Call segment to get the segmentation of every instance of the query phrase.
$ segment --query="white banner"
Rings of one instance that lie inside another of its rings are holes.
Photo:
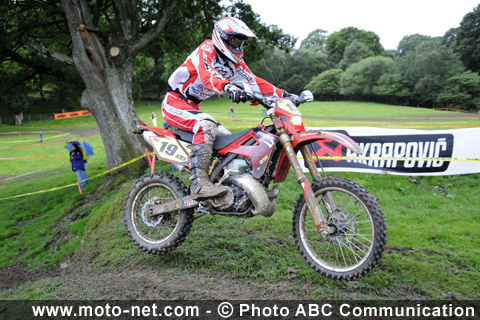
[[[358,155],[335,142],[326,140],[322,142],[313,144],[314,150],[309,147],[314,159],[318,156],[321,160],[322,165],[326,171],[362,172],[388,174],[416,176],[423,175],[450,175],[476,173],[480,173],[480,128],[443,130],[391,129],[368,127],[330,127],[326,128],[308,127],[307,130],[317,130],[341,132],[348,135],[360,145],[364,151],[363,155]],[[324,160],[329,157],[335,157],[334,160]],[[301,161],[304,171],[307,170]]]

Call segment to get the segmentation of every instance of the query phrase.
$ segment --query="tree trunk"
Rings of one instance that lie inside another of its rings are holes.
[[[131,76],[134,74],[121,68],[118,69],[107,67],[105,71],[101,76],[101,81],[92,86],[87,84],[87,88],[83,93],[81,103],[83,108],[92,112],[98,124],[107,155],[107,169],[115,167],[144,153],[145,146],[142,138],[138,135],[132,133],[139,121],[134,106],[131,90]]]
[[[87,26],[93,26],[88,6],[85,0],[61,0],[65,12],[73,44],[73,60],[78,71],[86,85],[86,89],[83,93],[81,102],[82,107],[90,111],[97,121],[106,151],[107,159],[107,169],[113,168],[134,158],[144,152],[145,145],[141,136],[131,133],[139,121],[134,106],[132,94],[132,84],[134,61],[128,54],[130,46],[127,42],[123,47],[119,56],[111,57],[106,49],[110,43],[102,43],[94,31],[89,32]],[[139,168],[138,163],[123,168],[130,169],[136,167],[137,170],[127,170],[134,175]],[[146,161],[142,161],[140,166],[146,166]]]
[[[14,117],[14,121],[13,125],[23,125],[23,120],[24,118],[23,113],[19,113],[21,114],[15,114]]]

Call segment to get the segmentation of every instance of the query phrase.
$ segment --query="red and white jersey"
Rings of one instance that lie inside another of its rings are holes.
[[[255,93],[259,93],[264,96],[273,96],[282,97],[284,90],[277,88],[265,80],[258,77],[253,74],[242,59],[237,65],[218,54],[214,47],[213,40],[206,40],[194,51],[189,55],[184,63],[175,70],[168,80],[169,89],[179,93],[193,102],[198,104],[215,94],[224,94],[223,87],[230,82],[243,89],[243,83],[247,83]]]

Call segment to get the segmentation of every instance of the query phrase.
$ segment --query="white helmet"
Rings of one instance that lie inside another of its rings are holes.
[[[246,24],[240,20],[232,17],[228,17],[220,19],[220,20],[216,22],[215,21],[212,39],[216,48],[222,52],[225,56],[236,64],[237,64],[242,60],[243,54],[243,47],[246,41],[250,37],[256,37]]]

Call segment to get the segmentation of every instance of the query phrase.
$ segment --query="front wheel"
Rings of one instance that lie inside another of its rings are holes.
[[[327,277],[340,280],[353,280],[366,274],[380,261],[385,249],[387,238],[386,226],[382,211],[375,197],[359,184],[353,181],[343,178],[326,178],[324,179],[316,179],[312,185],[312,189],[327,220],[328,225],[333,229],[333,233],[323,236],[316,228],[303,196],[298,199],[295,207],[293,219],[293,233],[296,244],[305,261],[317,272]]]
[[[150,217],[149,214],[157,206],[183,197],[187,195],[187,188],[179,179],[168,173],[159,172],[144,177],[136,183],[130,191],[127,197],[124,209],[124,221],[127,232],[131,239],[138,247],[147,252],[153,254],[165,254],[175,249],[184,242],[191,229],[193,221],[193,209],[188,209],[156,216]]]

